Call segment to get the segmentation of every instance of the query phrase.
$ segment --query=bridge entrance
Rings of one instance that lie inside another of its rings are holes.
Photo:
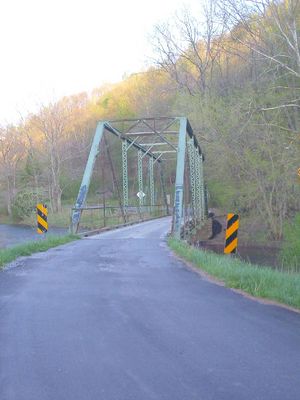
[[[206,193],[203,175],[203,167],[204,157],[196,137],[187,118],[183,117],[162,117],[158,118],[147,118],[100,121],[97,125],[81,184],[75,205],[72,211],[71,222],[71,231],[77,233],[83,213],[87,210],[101,208],[102,205],[86,207],[86,202],[96,161],[106,153],[117,194],[118,205],[111,208],[119,208],[123,223],[132,222],[132,215],[136,216],[138,220],[145,220],[157,216],[172,215],[172,232],[179,238],[183,228],[187,226],[196,226],[202,223],[207,215]],[[110,154],[108,136],[113,136],[119,145],[119,154]]]

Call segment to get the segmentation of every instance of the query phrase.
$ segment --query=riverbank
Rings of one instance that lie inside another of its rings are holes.
[[[190,263],[201,271],[218,280],[227,287],[240,290],[252,296],[281,303],[281,304],[300,309],[300,274],[275,270],[269,267],[254,265],[229,256],[219,255],[212,252],[194,248],[186,243],[169,237],[168,242],[171,249],[179,256]]]
[[[37,227],[23,224],[4,224],[0,223],[0,249],[8,248],[17,245],[27,242],[32,241],[37,241],[41,239],[41,235],[36,232],[36,228]],[[50,231],[48,235],[62,236],[67,235],[68,231],[66,228],[51,227]]]
[[[241,260],[252,264],[265,265],[277,269],[282,267],[282,260],[280,256],[283,241],[270,240],[266,234],[266,227],[259,226],[256,221],[251,220],[251,224],[247,218],[243,218],[242,217],[238,235],[238,256]],[[220,210],[213,209],[212,211],[215,213],[214,220],[218,222],[221,226],[219,230],[212,239],[212,219],[210,218],[201,226],[194,229],[192,233],[186,237],[189,244],[200,250],[202,249],[208,250],[221,255],[224,254],[225,232],[227,221],[227,215],[220,212]]]
[[[54,247],[71,242],[72,241],[79,239],[79,237],[75,235],[66,235],[64,236],[50,236],[44,239],[42,237],[40,240],[22,244],[9,248],[0,250],[0,269],[7,264],[13,261],[17,258],[23,256],[28,256],[34,253],[38,252],[42,252]]]

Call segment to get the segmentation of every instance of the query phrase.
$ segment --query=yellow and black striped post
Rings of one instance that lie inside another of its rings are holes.
[[[36,207],[37,213],[37,233],[42,234],[47,232],[48,230],[48,226],[47,217],[48,213],[47,206],[44,204],[39,203]]]
[[[227,254],[236,253],[238,241],[237,234],[238,236],[239,220],[239,215],[231,213],[230,212],[227,216],[226,241],[225,239],[224,253]]]

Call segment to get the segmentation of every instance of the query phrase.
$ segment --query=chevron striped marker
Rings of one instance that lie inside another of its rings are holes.
[[[39,203],[36,207],[37,213],[37,233],[41,234],[46,233],[47,233],[48,229],[48,225],[47,218],[48,213],[47,206],[44,204]]]
[[[231,213],[230,212],[227,216],[227,220],[226,239],[224,249],[224,254],[229,254],[236,253],[238,241],[238,236],[237,238],[238,233],[239,223],[239,215]]]

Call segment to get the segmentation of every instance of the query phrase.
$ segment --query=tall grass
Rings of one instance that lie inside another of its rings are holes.
[[[68,235],[64,236],[49,236],[45,239],[43,239],[22,244],[9,248],[0,250],[0,269],[6,264],[13,261],[18,257],[23,256],[28,256],[34,253],[48,250],[50,248],[70,242],[79,238],[78,236],[74,235]]]
[[[224,255],[220,255],[207,251],[196,249],[183,242],[170,237],[167,244],[180,256],[186,260],[193,263],[197,267],[222,281],[228,287],[242,290],[250,295],[276,301],[300,309],[300,274],[284,272],[272,269],[273,268],[255,265]]]
[[[284,239],[281,253],[280,255],[282,264],[286,270],[287,269],[294,270],[300,272],[300,213],[297,213],[294,220],[290,223],[286,223],[284,227]]]

